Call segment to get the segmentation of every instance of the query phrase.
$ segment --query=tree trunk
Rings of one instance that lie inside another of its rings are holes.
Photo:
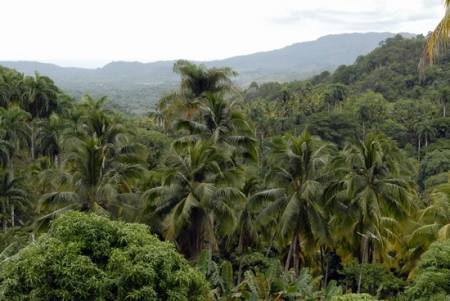
[[[243,257],[242,259],[243,251],[243,228],[245,227],[241,227],[240,233],[238,246],[239,262],[239,267],[238,271],[236,287],[237,286],[241,283],[241,276],[243,265]]]
[[[420,162],[421,144],[421,138],[419,135],[418,140],[418,159]]]
[[[328,277],[329,263],[329,259],[326,250],[322,245],[320,248],[321,267],[322,273],[322,288],[326,288],[328,283]]]
[[[2,200],[2,218],[3,228],[3,232],[6,233],[7,229],[7,221],[6,214],[7,216],[6,209],[6,205],[5,200]]]
[[[287,272],[289,270],[290,266],[291,260],[293,249],[293,244],[294,246],[293,242],[294,238],[293,238],[290,245],[288,254],[286,259],[285,266],[285,271]]]
[[[296,235],[295,238],[293,253],[294,263],[294,268],[296,278],[299,274],[300,266],[300,240],[298,235]]]
[[[446,117],[447,103],[444,103],[443,106],[443,117]]]
[[[14,204],[11,204],[11,226],[14,230],[15,224],[15,208]]]
[[[362,264],[367,263],[368,257],[368,249],[369,239],[367,233],[363,238],[363,244],[362,257],[362,261],[360,267],[360,271],[359,275],[357,293],[359,294],[361,290],[362,274]]]
[[[31,146],[30,151],[31,159],[34,160],[35,158],[35,140],[34,125],[31,125],[31,135],[30,140],[31,140],[30,142]]]

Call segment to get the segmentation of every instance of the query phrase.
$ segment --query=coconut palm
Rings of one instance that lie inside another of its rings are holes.
[[[13,106],[7,109],[0,107],[0,123],[1,129],[0,133],[2,136],[1,138],[8,143],[11,147],[10,158],[19,151],[21,146],[25,145],[28,141],[29,135],[29,130],[27,122],[30,118],[30,115],[16,106]],[[12,160],[9,161],[12,163]]]
[[[35,73],[34,77],[29,76],[25,77],[23,82],[24,90],[22,96],[22,107],[27,111],[34,117],[42,118],[43,117],[47,117],[53,112],[57,109],[58,104],[57,99],[60,92],[56,86],[51,79],[45,76],[41,76],[39,73]]]
[[[12,102],[18,102],[21,98],[23,86],[23,75],[22,75],[14,71],[15,70],[0,69],[0,106],[5,108],[9,106]]]
[[[183,253],[190,257],[196,257],[205,247],[217,251],[217,244],[216,231],[223,234],[231,233],[234,228],[236,217],[233,209],[236,203],[242,196],[238,190],[228,186],[226,180],[227,172],[222,167],[224,162],[230,161],[225,154],[213,145],[206,141],[199,141],[181,149],[174,149],[172,154],[166,159],[166,167],[162,172],[162,182],[160,186],[147,190],[144,194],[144,199],[148,201],[147,211],[152,212],[152,218],[162,218],[162,231],[166,239],[176,241]]]
[[[178,130],[186,129],[190,136],[183,136],[179,141],[188,141],[200,139],[210,139],[212,142],[230,150],[231,152],[255,159],[256,159],[256,143],[254,132],[242,113],[237,108],[238,103],[234,101],[229,101],[224,98],[222,93],[215,94],[209,93],[204,96],[204,100],[200,108],[200,115],[196,121],[192,120],[182,119],[177,120],[174,127]]]
[[[304,131],[299,137],[289,136],[282,138],[273,139],[273,151],[274,171],[277,176],[276,186],[282,190],[282,194],[273,203],[263,210],[261,217],[266,218],[275,217],[278,211],[281,215],[279,223],[281,230],[281,234],[289,239],[289,250],[286,257],[285,270],[290,269],[292,262],[295,272],[299,272],[301,252],[315,244],[316,240],[327,236],[327,224],[320,199],[323,188],[321,179],[326,173],[325,167],[328,159],[327,152],[327,145],[312,137],[308,132]]]
[[[428,64],[433,64],[440,52],[446,48],[448,44],[450,36],[450,0],[445,0],[445,4],[446,8],[444,16],[435,29],[430,35],[427,40],[426,47],[425,45],[423,56],[419,65],[421,69]]]
[[[181,84],[180,91],[166,96],[161,99],[158,105],[158,110],[165,115],[166,122],[171,122],[179,118],[183,118],[188,120],[192,120],[199,109],[202,102],[202,97],[207,93],[214,93],[228,91],[232,90],[232,83],[230,77],[234,76],[237,74],[229,68],[212,68],[208,69],[204,66],[194,64],[184,60],[179,60],[174,65],[174,71],[181,76]]]
[[[197,65],[184,60],[179,60],[174,65],[173,70],[181,76],[181,87],[182,93],[186,95],[190,98],[197,98],[201,96],[206,92],[211,92],[213,93],[223,91],[230,88],[232,83],[231,82],[230,77],[235,76],[237,73],[229,68],[212,68],[208,69],[201,65]]]
[[[23,182],[24,178],[20,177],[14,177],[11,172],[4,170],[0,171],[0,196],[1,208],[3,231],[6,232],[8,227],[8,223],[13,229],[16,225],[16,209],[23,209],[28,201],[28,194],[23,187]]]
[[[447,116],[447,109],[448,105],[450,102],[450,88],[446,86],[445,87],[441,87],[437,88],[437,91],[435,91],[433,97],[437,103],[438,102],[442,107],[442,116],[445,117]]]
[[[139,150],[139,146],[129,143],[125,137],[118,138],[115,144],[102,144],[101,140],[94,135],[93,137],[88,136],[81,138],[75,138],[65,141],[66,146],[64,166],[70,175],[71,189],[67,190],[67,185],[62,187],[64,190],[54,192],[44,195],[42,202],[58,201],[74,203],[82,210],[115,213],[121,205],[117,203],[118,201],[118,196],[123,193],[131,193],[130,181],[139,177],[143,171],[142,167],[143,157],[138,155]]]
[[[376,245],[381,249],[387,240],[393,238],[390,226],[395,225],[397,221],[407,217],[413,206],[413,195],[410,182],[404,175],[406,169],[401,154],[394,144],[382,136],[375,134],[368,134],[364,140],[356,144],[348,145],[343,152],[341,171],[344,175],[342,180],[338,180],[335,188],[340,186],[340,190],[329,200],[333,200],[336,212],[332,221],[332,228],[349,229],[341,235],[347,243],[351,245],[359,241],[363,241],[359,248],[360,261],[366,262],[370,260]]]
[[[57,165],[59,164],[59,156],[62,150],[62,141],[65,134],[70,128],[70,122],[56,114],[52,114],[48,119],[40,122],[37,134],[36,135],[36,140],[37,150],[41,153],[47,156]]]

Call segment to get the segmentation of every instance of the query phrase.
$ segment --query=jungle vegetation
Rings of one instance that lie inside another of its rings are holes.
[[[444,51],[420,73],[417,67],[427,41],[424,37],[408,38],[397,36],[387,40],[368,55],[359,57],[353,65],[341,66],[334,73],[324,72],[308,80],[283,83],[253,83],[245,90],[234,87],[232,80],[235,72],[228,68],[210,68],[180,60],[173,66],[180,79],[180,87],[162,98],[151,114],[141,117],[124,114],[107,106],[107,99],[85,96],[78,100],[65,95],[50,78],[40,75],[26,76],[10,69],[0,68],[0,300],[92,300],[94,294],[100,300],[189,300],[256,300],[444,300],[450,293],[450,180],[450,53]]]

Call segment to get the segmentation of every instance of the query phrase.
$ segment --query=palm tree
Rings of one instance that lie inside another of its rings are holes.
[[[437,133],[436,130],[430,122],[426,121],[424,122],[422,122],[417,125],[417,130],[419,138],[419,141],[421,137],[422,138],[425,140],[425,147],[428,147],[429,141],[435,137]],[[419,144],[420,146],[420,141]],[[420,148],[419,151],[420,153]]]
[[[202,96],[206,92],[214,93],[226,90],[231,88],[231,82],[230,77],[235,76],[237,73],[229,68],[212,68],[208,69],[201,65],[197,65],[184,60],[180,60],[175,63],[173,68],[175,72],[181,76],[181,91],[190,98],[197,98]]]
[[[52,114],[48,119],[40,122],[38,131],[36,137],[37,150],[41,153],[47,155],[58,167],[59,161],[59,156],[62,150],[62,141],[66,131],[70,129],[70,124],[67,119],[62,118],[56,114]]]
[[[166,160],[166,167],[162,171],[162,182],[160,186],[147,190],[143,196],[148,202],[147,211],[152,212],[152,218],[163,218],[162,231],[166,239],[176,241],[183,253],[190,257],[196,257],[205,248],[217,250],[216,230],[223,233],[231,233],[234,228],[236,217],[233,209],[234,205],[231,200],[237,201],[242,198],[241,192],[226,185],[226,174],[221,165],[229,160],[218,148],[205,141],[201,140],[182,149],[174,149],[172,154]]]
[[[63,166],[69,175],[63,173],[59,175],[70,180],[60,181],[64,183],[55,191],[45,194],[41,199],[41,204],[61,203],[65,205],[78,207],[82,210],[102,212],[115,215],[121,215],[125,209],[121,205],[123,194],[129,194],[130,199],[136,199],[131,184],[141,176],[145,159],[145,151],[141,145],[132,141],[130,134],[124,128],[119,115],[112,114],[105,106],[106,98],[95,99],[85,95],[75,111],[74,118],[77,127],[73,129],[57,116],[51,116],[48,122],[49,128],[40,132],[39,141],[49,143],[53,145],[45,150],[55,157],[59,152],[63,153]]]
[[[24,78],[24,89],[22,97],[22,104],[23,108],[27,111],[34,117],[42,118],[43,117],[47,117],[53,112],[57,109],[58,104],[57,100],[58,98],[59,90],[56,86],[51,79],[45,76],[41,76],[39,73],[35,73],[35,77],[28,76]]]
[[[445,4],[446,8],[444,17],[443,18],[428,38],[427,42],[425,47],[423,56],[419,65],[420,69],[423,69],[428,64],[433,64],[435,60],[439,55],[440,51],[447,47],[450,35],[450,0],[445,0]]]
[[[3,137],[0,137],[10,145],[10,158],[19,151],[21,145],[28,143],[29,134],[29,130],[26,122],[30,119],[30,115],[16,106],[13,106],[8,109],[0,108],[0,125],[2,129],[0,133]],[[10,166],[12,170],[12,161],[10,160]]]
[[[178,118],[183,118],[191,121],[200,108],[202,97],[207,93],[214,93],[228,91],[232,91],[232,82],[229,78],[237,74],[229,68],[212,68],[208,69],[201,65],[197,65],[184,60],[180,60],[174,64],[174,71],[181,76],[181,84],[180,91],[166,96],[161,99],[158,105],[158,110],[165,115],[166,121],[170,122]]]
[[[24,178],[19,177],[15,177],[8,171],[2,170],[0,173],[0,198],[2,210],[2,217],[3,231],[6,232],[9,223],[13,229],[16,225],[16,208],[23,208],[26,204],[28,200],[28,196],[27,192],[23,188],[23,182]]]
[[[281,234],[290,238],[288,255],[286,256],[285,269],[289,270],[292,261],[294,269],[298,275],[300,264],[300,258],[303,247],[314,245],[317,239],[327,237],[327,224],[320,199],[323,188],[321,179],[326,175],[325,167],[328,161],[327,146],[314,138],[305,130],[299,137],[288,136],[284,138],[274,138],[273,143],[273,150],[274,170],[278,177],[276,183],[278,188],[282,189],[282,194],[273,203],[263,210],[261,217],[266,218],[274,217],[276,212],[280,212],[281,216],[279,224],[281,228]]]
[[[376,134],[368,134],[365,140],[353,145],[349,145],[344,149],[342,157],[336,161],[343,165],[337,167],[343,175],[343,180],[337,180],[333,185],[336,193],[330,199],[334,204],[335,212],[332,222],[334,228],[349,229],[341,233],[343,240],[351,245],[353,241],[363,241],[358,249],[361,262],[368,262],[375,249],[375,244],[382,247],[386,237],[391,238],[388,224],[394,224],[408,215],[413,206],[412,202],[413,196],[408,178],[404,176],[406,170],[403,157],[395,145],[384,137]]]
[[[324,101],[327,105],[327,109],[329,113],[330,111],[330,107],[334,107],[340,103],[344,100],[347,94],[347,90],[345,86],[341,84],[333,84],[328,87],[323,96],[324,100]]]
[[[442,106],[442,111],[443,117],[446,117],[447,115],[447,107],[450,102],[450,87],[449,89],[446,85],[445,87],[442,87],[438,88],[434,95],[435,100]]]
[[[66,147],[64,164],[66,169],[70,175],[70,186],[64,185],[60,191],[52,192],[43,196],[42,202],[46,202],[56,201],[75,204],[79,208],[84,211],[94,211],[114,214],[120,211],[119,195],[133,192],[130,186],[131,180],[139,178],[143,171],[142,165],[143,157],[139,155],[139,146],[129,142],[125,136],[118,137],[116,143],[112,144],[103,144],[101,140],[94,135],[75,138],[65,140]]]
[[[1,69],[0,72],[0,107],[7,108],[11,103],[15,101],[20,101],[23,87],[23,75],[18,73],[13,70]]]
[[[256,159],[256,144],[255,135],[253,130],[242,113],[237,108],[238,103],[234,101],[229,101],[224,98],[222,93],[209,93],[204,95],[204,101],[200,107],[200,115],[197,121],[182,119],[177,120],[174,127],[179,130],[185,129],[189,132],[190,136],[184,136],[179,140],[184,141],[188,141],[200,139],[210,139],[213,143],[230,150],[234,153],[243,155],[248,158]]]
[[[12,148],[11,144],[6,141],[2,139],[0,139],[0,167],[5,167],[9,165],[11,156]],[[2,136],[0,132],[0,137]]]

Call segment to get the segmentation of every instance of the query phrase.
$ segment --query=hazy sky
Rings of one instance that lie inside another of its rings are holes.
[[[208,60],[278,48],[297,42],[315,39],[323,35],[336,33],[378,31],[426,33],[432,29],[444,13],[443,0],[237,0],[44,0],[0,0],[0,60],[34,60],[54,62],[64,65],[71,65],[95,67],[114,60],[141,61],[145,62],[159,60],[183,58],[197,60]]]

